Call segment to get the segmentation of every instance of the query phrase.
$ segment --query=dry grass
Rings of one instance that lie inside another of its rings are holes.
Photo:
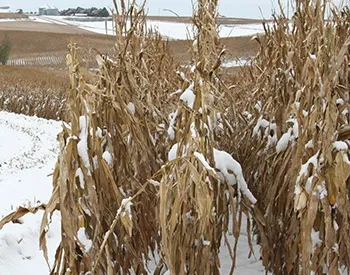
[[[28,17],[28,16],[24,14],[12,13],[0,13],[0,19],[27,19]]]

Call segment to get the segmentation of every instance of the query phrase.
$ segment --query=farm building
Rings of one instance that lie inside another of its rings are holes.
[[[59,12],[57,8],[53,6],[46,5],[44,6],[39,8],[39,15],[59,15]]]

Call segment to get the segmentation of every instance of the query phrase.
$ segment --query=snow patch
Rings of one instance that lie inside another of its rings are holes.
[[[92,246],[92,241],[89,239],[88,238],[86,233],[85,228],[80,228],[77,233],[78,238],[81,243],[83,244],[86,251],[86,253],[87,251],[88,253]]]
[[[214,154],[215,168],[219,170],[225,180],[231,185],[237,184],[238,189],[254,204],[258,201],[256,199],[250,191],[243,176],[241,165],[229,154],[227,152],[214,149]]]
[[[192,84],[184,91],[180,97],[180,100],[184,102],[184,104],[188,106],[189,108],[193,109],[193,107],[195,99],[195,95],[193,91],[194,83],[190,83]]]
[[[198,152],[194,152],[195,157],[198,159],[207,170],[213,172],[215,175],[216,173],[216,172],[214,168],[212,168],[206,160],[203,154],[202,154]]]

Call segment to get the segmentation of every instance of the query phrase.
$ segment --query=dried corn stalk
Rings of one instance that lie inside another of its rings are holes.
[[[230,216],[232,219],[233,231],[237,241],[239,236],[242,211],[248,213],[248,207],[257,201],[248,189],[243,176],[241,166],[228,153],[217,150],[216,127],[217,110],[214,106],[215,98],[221,93],[218,76],[218,70],[221,63],[220,59],[224,51],[219,49],[219,40],[217,26],[217,1],[208,1],[204,0],[198,2],[198,10],[193,19],[197,30],[193,48],[195,63],[188,78],[182,73],[183,85],[180,100],[181,104],[172,115],[168,131],[169,140],[172,144],[168,157],[169,161],[162,168],[156,176],[161,178],[159,184],[160,203],[159,208],[159,218],[161,233],[161,255],[163,262],[171,274],[218,274],[220,266],[219,252],[222,238],[228,230]],[[230,250],[232,258],[232,274],[235,264],[235,253]]]
[[[61,211],[62,221],[62,239],[57,251],[52,273],[66,273],[79,274],[90,271],[95,274],[128,273],[147,274],[147,263],[150,252],[154,252],[159,241],[157,214],[157,194],[154,186],[146,183],[163,162],[162,146],[154,138],[156,126],[164,119],[160,112],[161,100],[165,97],[162,89],[171,86],[171,77],[165,78],[173,65],[172,59],[168,54],[167,43],[161,40],[159,35],[146,32],[143,5],[139,9],[134,1],[128,6],[121,0],[119,5],[115,0],[115,7],[117,12],[114,16],[116,31],[115,57],[113,59],[102,55],[95,49],[90,50],[99,64],[98,83],[87,83],[80,72],[79,50],[75,44],[70,46],[70,53],[67,57],[71,80],[70,101],[70,124],[64,124],[64,130],[59,136],[61,151],[54,175],[54,192],[45,212],[41,230],[41,246],[47,258],[45,238],[49,217],[55,209]]]
[[[255,215],[256,231],[259,235],[263,261],[266,268],[277,274],[310,274],[311,270],[317,274],[339,274],[340,270],[349,267],[350,261],[348,250],[350,206],[348,201],[350,168],[349,153],[349,98],[350,18],[348,9],[341,12],[334,11],[329,19],[325,20],[327,2],[307,0],[298,2],[291,24],[284,16],[276,17],[272,27],[266,26],[266,39],[261,44],[261,49],[250,71],[242,77],[244,84],[236,86],[244,100],[235,103],[241,114],[234,130],[237,134],[231,145],[231,150],[236,149],[239,154],[239,158],[248,176],[247,181],[258,198],[265,198],[258,201],[257,207],[265,217]]]

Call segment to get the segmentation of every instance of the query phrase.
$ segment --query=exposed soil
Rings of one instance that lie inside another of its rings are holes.
[[[68,50],[67,46],[70,42],[74,42],[88,50],[93,47],[101,50],[102,52],[107,51],[111,52],[113,48],[115,39],[113,36],[108,36],[100,34],[94,34],[89,32],[81,34],[48,33],[39,32],[33,31],[0,31],[0,42],[5,36],[9,39],[13,45],[10,56],[10,59],[43,56],[61,56],[66,54]],[[251,37],[234,37],[232,38],[224,38],[221,40],[227,51],[227,56],[232,57],[245,57],[255,55],[259,48],[259,44],[254,40],[252,42]],[[189,51],[193,41],[181,40],[173,40],[169,42],[172,51],[177,60],[181,63],[186,62],[190,60],[190,55]]]
[[[10,56],[10,58],[53,55],[59,53],[67,53],[68,50],[67,46],[70,42],[74,42],[83,47],[88,48],[94,47],[103,49],[107,47],[112,48],[114,44],[114,37],[105,35],[92,33],[87,31],[79,34],[75,33],[59,33],[31,31],[2,30],[4,31],[0,31],[0,41],[6,37],[11,41],[12,45]],[[50,24],[42,24],[56,27],[58,29],[61,27],[74,28],[69,26],[61,26]]]
[[[234,58],[245,57],[249,57],[253,56],[258,52],[259,48],[259,43],[250,37],[234,37],[230,38],[222,38],[221,43],[226,50],[226,58],[230,59]],[[170,41],[170,45],[172,52],[176,58],[180,63],[185,63],[191,60],[190,49],[193,43],[192,41],[184,40],[173,40],[175,41]]]
[[[0,31],[8,30],[15,31],[32,31],[44,33],[50,32],[51,33],[77,34],[83,34],[92,33],[74,26],[63,25],[55,24],[45,23],[30,21],[25,20],[25,21],[0,22]]]
[[[22,19],[28,18],[28,16],[24,14],[12,13],[0,13],[0,19],[19,19],[24,18]]]

